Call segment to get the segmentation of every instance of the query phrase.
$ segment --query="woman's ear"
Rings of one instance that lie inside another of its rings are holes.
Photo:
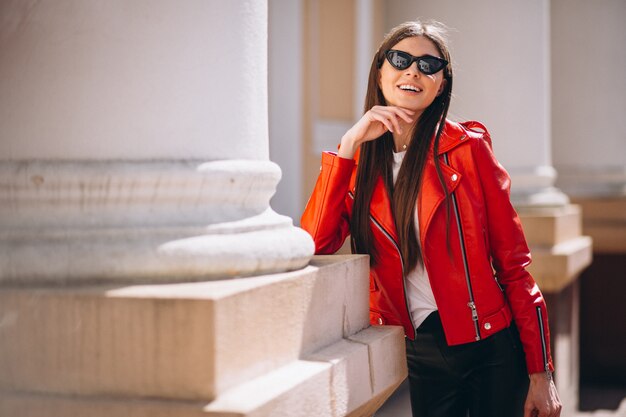
[[[441,85],[437,93],[437,97],[438,96],[442,93],[445,88],[445,87],[447,84],[447,79],[444,78],[442,81]]]

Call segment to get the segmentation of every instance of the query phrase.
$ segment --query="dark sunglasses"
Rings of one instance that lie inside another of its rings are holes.
[[[448,63],[446,60],[436,57],[428,55],[417,57],[413,56],[409,53],[397,50],[386,50],[385,55],[389,63],[397,70],[404,70],[410,67],[415,62],[417,62],[419,71],[426,75],[432,75],[443,69]]]

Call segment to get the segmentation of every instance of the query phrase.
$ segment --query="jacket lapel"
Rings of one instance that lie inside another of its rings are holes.
[[[424,169],[422,186],[418,198],[419,230],[420,228],[420,242],[423,244],[433,217],[436,211],[445,198],[445,193],[438,178],[434,161],[429,159]],[[452,193],[462,179],[462,175],[452,168],[441,162],[441,169],[447,189]]]
[[[378,176],[370,204],[370,214],[385,230],[393,239],[398,244],[398,237],[390,201],[389,195],[383,181],[382,176]]]
[[[377,176],[376,183],[373,192],[370,204],[370,215],[384,230],[393,239],[396,244],[398,244],[398,237],[392,210],[390,198],[381,175]],[[355,193],[356,172],[360,158],[360,147],[356,152],[354,157],[356,164],[351,180],[351,188],[353,193]]]
[[[420,243],[424,242],[433,217],[436,211],[445,199],[445,192],[437,175],[434,158],[432,156],[434,152],[434,143],[430,150],[430,155],[428,159],[423,173],[421,190],[418,196],[419,230],[420,228]],[[453,168],[444,163],[442,155],[457,146],[463,143],[467,137],[464,129],[458,124],[447,120],[441,137],[438,155],[445,185],[451,194],[462,180],[462,175]]]

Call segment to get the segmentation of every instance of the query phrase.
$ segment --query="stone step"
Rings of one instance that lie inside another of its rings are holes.
[[[368,258],[364,256],[318,257],[308,267],[298,271],[256,277],[218,281],[119,287],[109,286],[75,286],[59,288],[0,288],[0,391],[20,391],[67,395],[149,397],[209,401],[228,389],[281,367],[356,333],[369,325],[368,302]]]
[[[580,236],[582,233],[582,220],[580,206],[570,204],[562,207],[528,208],[520,208],[519,213],[529,245],[534,246],[552,246]]]
[[[592,257],[592,241],[590,237],[586,236],[580,236],[550,247],[531,247],[533,261],[527,269],[533,276],[542,290],[547,293],[556,293],[560,291],[576,279],[581,271],[591,263]]]
[[[366,329],[352,336],[288,364],[264,375],[227,390],[210,403],[179,400],[141,399],[100,396],[75,396],[38,394],[0,393],[0,415],[18,415],[25,417],[44,415],[51,417],[105,417],[121,415],[128,417],[159,417],[166,416],[189,417],[293,417],[370,416],[386,400],[407,375],[403,349],[404,343],[403,328],[395,326],[380,326]]]

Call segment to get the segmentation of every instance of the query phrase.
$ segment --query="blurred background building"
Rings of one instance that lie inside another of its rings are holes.
[[[438,20],[448,26],[455,80],[450,118],[457,120],[480,120],[491,132],[495,154],[512,176],[512,197],[521,215],[534,256],[533,273],[547,295],[560,379],[559,389],[570,407],[583,410],[616,409],[626,396],[626,307],[622,296],[626,291],[626,91],[626,27],[626,1],[536,0],[526,2],[486,0],[468,2],[451,0],[298,0],[270,0],[269,52],[270,156],[286,172],[272,203],[277,210],[298,220],[317,175],[321,151],[335,150],[344,132],[360,117],[371,58],[385,33],[400,22],[417,18]],[[593,242],[593,260],[591,264],[591,238]]]

